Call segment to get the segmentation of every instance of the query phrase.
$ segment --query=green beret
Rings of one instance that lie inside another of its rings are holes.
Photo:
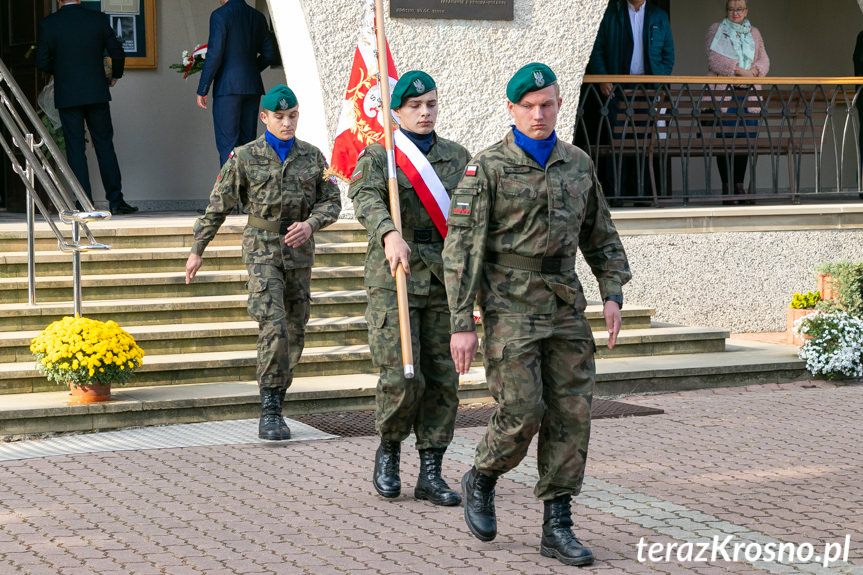
[[[518,70],[508,82],[506,91],[508,99],[513,103],[518,103],[526,93],[542,89],[554,83],[557,79],[554,73],[547,65],[540,63],[531,63]]]
[[[267,92],[262,99],[262,108],[272,111],[278,111],[287,110],[297,106],[298,102],[294,93],[287,85],[277,85]]]
[[[396,109],[400,107],[407,98],[412,97],[419,96],[437,88],[431,76],[424,72],[416,70],[412,70],[402,75],[394,87],[391,99],[391,109]]]

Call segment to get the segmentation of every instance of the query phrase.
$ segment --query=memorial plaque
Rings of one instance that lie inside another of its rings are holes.
[[[514,0],[390,0],[390,18],[397,18],[463,19],[484,20],[513,20]]]

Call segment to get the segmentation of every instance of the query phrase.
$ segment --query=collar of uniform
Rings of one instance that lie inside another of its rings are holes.
[[[521,164],[526,165],[540,169],[544,169],[528,153],[515,143],[515,136],[513,130],[510,128],[503,141],[506,146],[517,154]],[[570,161],[570,155],[559,136],[546,163],[546,168],[559,161],[566,162]]]
[[[426,157],[430,164],[432,164],[436,162],[452,160],[456,158],[456,149],[451,146],[440,145],[441,139],[435,131],[432,145]]]
[[[449,147],[440,145],[440,137],[435,133],[433,142],[428,154],[425,156],[430,163],[441,161],[447,161],[455,158],[455,151]]]
[[[255,139],[252,154],[258,157],[264,157],[279,164],[283,163],[275,151],[266,140],[265,133]],[[293,145],[285,161],[292,159],[295,155],[306,155],[308,151],[301,141],[295,137]]]

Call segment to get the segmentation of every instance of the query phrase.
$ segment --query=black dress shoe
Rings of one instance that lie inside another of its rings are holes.
[[[135,213],[139,211],[139,208],[130,205],[124,202],[117,207],[111,210],[113,215],[123,215]]]

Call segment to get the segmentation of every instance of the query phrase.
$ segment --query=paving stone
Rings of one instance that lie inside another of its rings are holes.
[[[142,573],[399,573],[570,573],[574,570],[538,554],[542,507],[531,495],[536,478],[535,443],[520,467],[500,479],[497,500],[500,533],[495,541],[483,544],[468,534],[460,508],[442,508],[414,500],[410,491],[418,465],[407,441],[402,471],[406,494],[396,500],[379,499],[370,486],[374,437],[296,441],[279,448],[257,444],[198,446],[60,455],[0,463],[0,492],[13,494],[0,499],[0,574],[13,565],[47,566],[55,573],[121,574]],[[665,409],[665,415],[594,422],[586,487],[574,501],[577,535],[595,551],[597,563],[583,572],[626,573],[860,573],[863,563],[861,508],[863,449],[859,441],[859,413],[863,412],[863,385],[803,387],[799,385],[754,387],[719,393],[679,393],[637,398],[640,403]],[[852,537],[848,563],[829,566],[717,560],[707,564],[637,561],[637,542],[677,544],[728,535],[745,542],[808,542],[818,546]],[[482,428],[459,429],[443,464],[454,484],[470,465]],[[111,501],[99,502],[87,489],[87,478],[95,474]]]

